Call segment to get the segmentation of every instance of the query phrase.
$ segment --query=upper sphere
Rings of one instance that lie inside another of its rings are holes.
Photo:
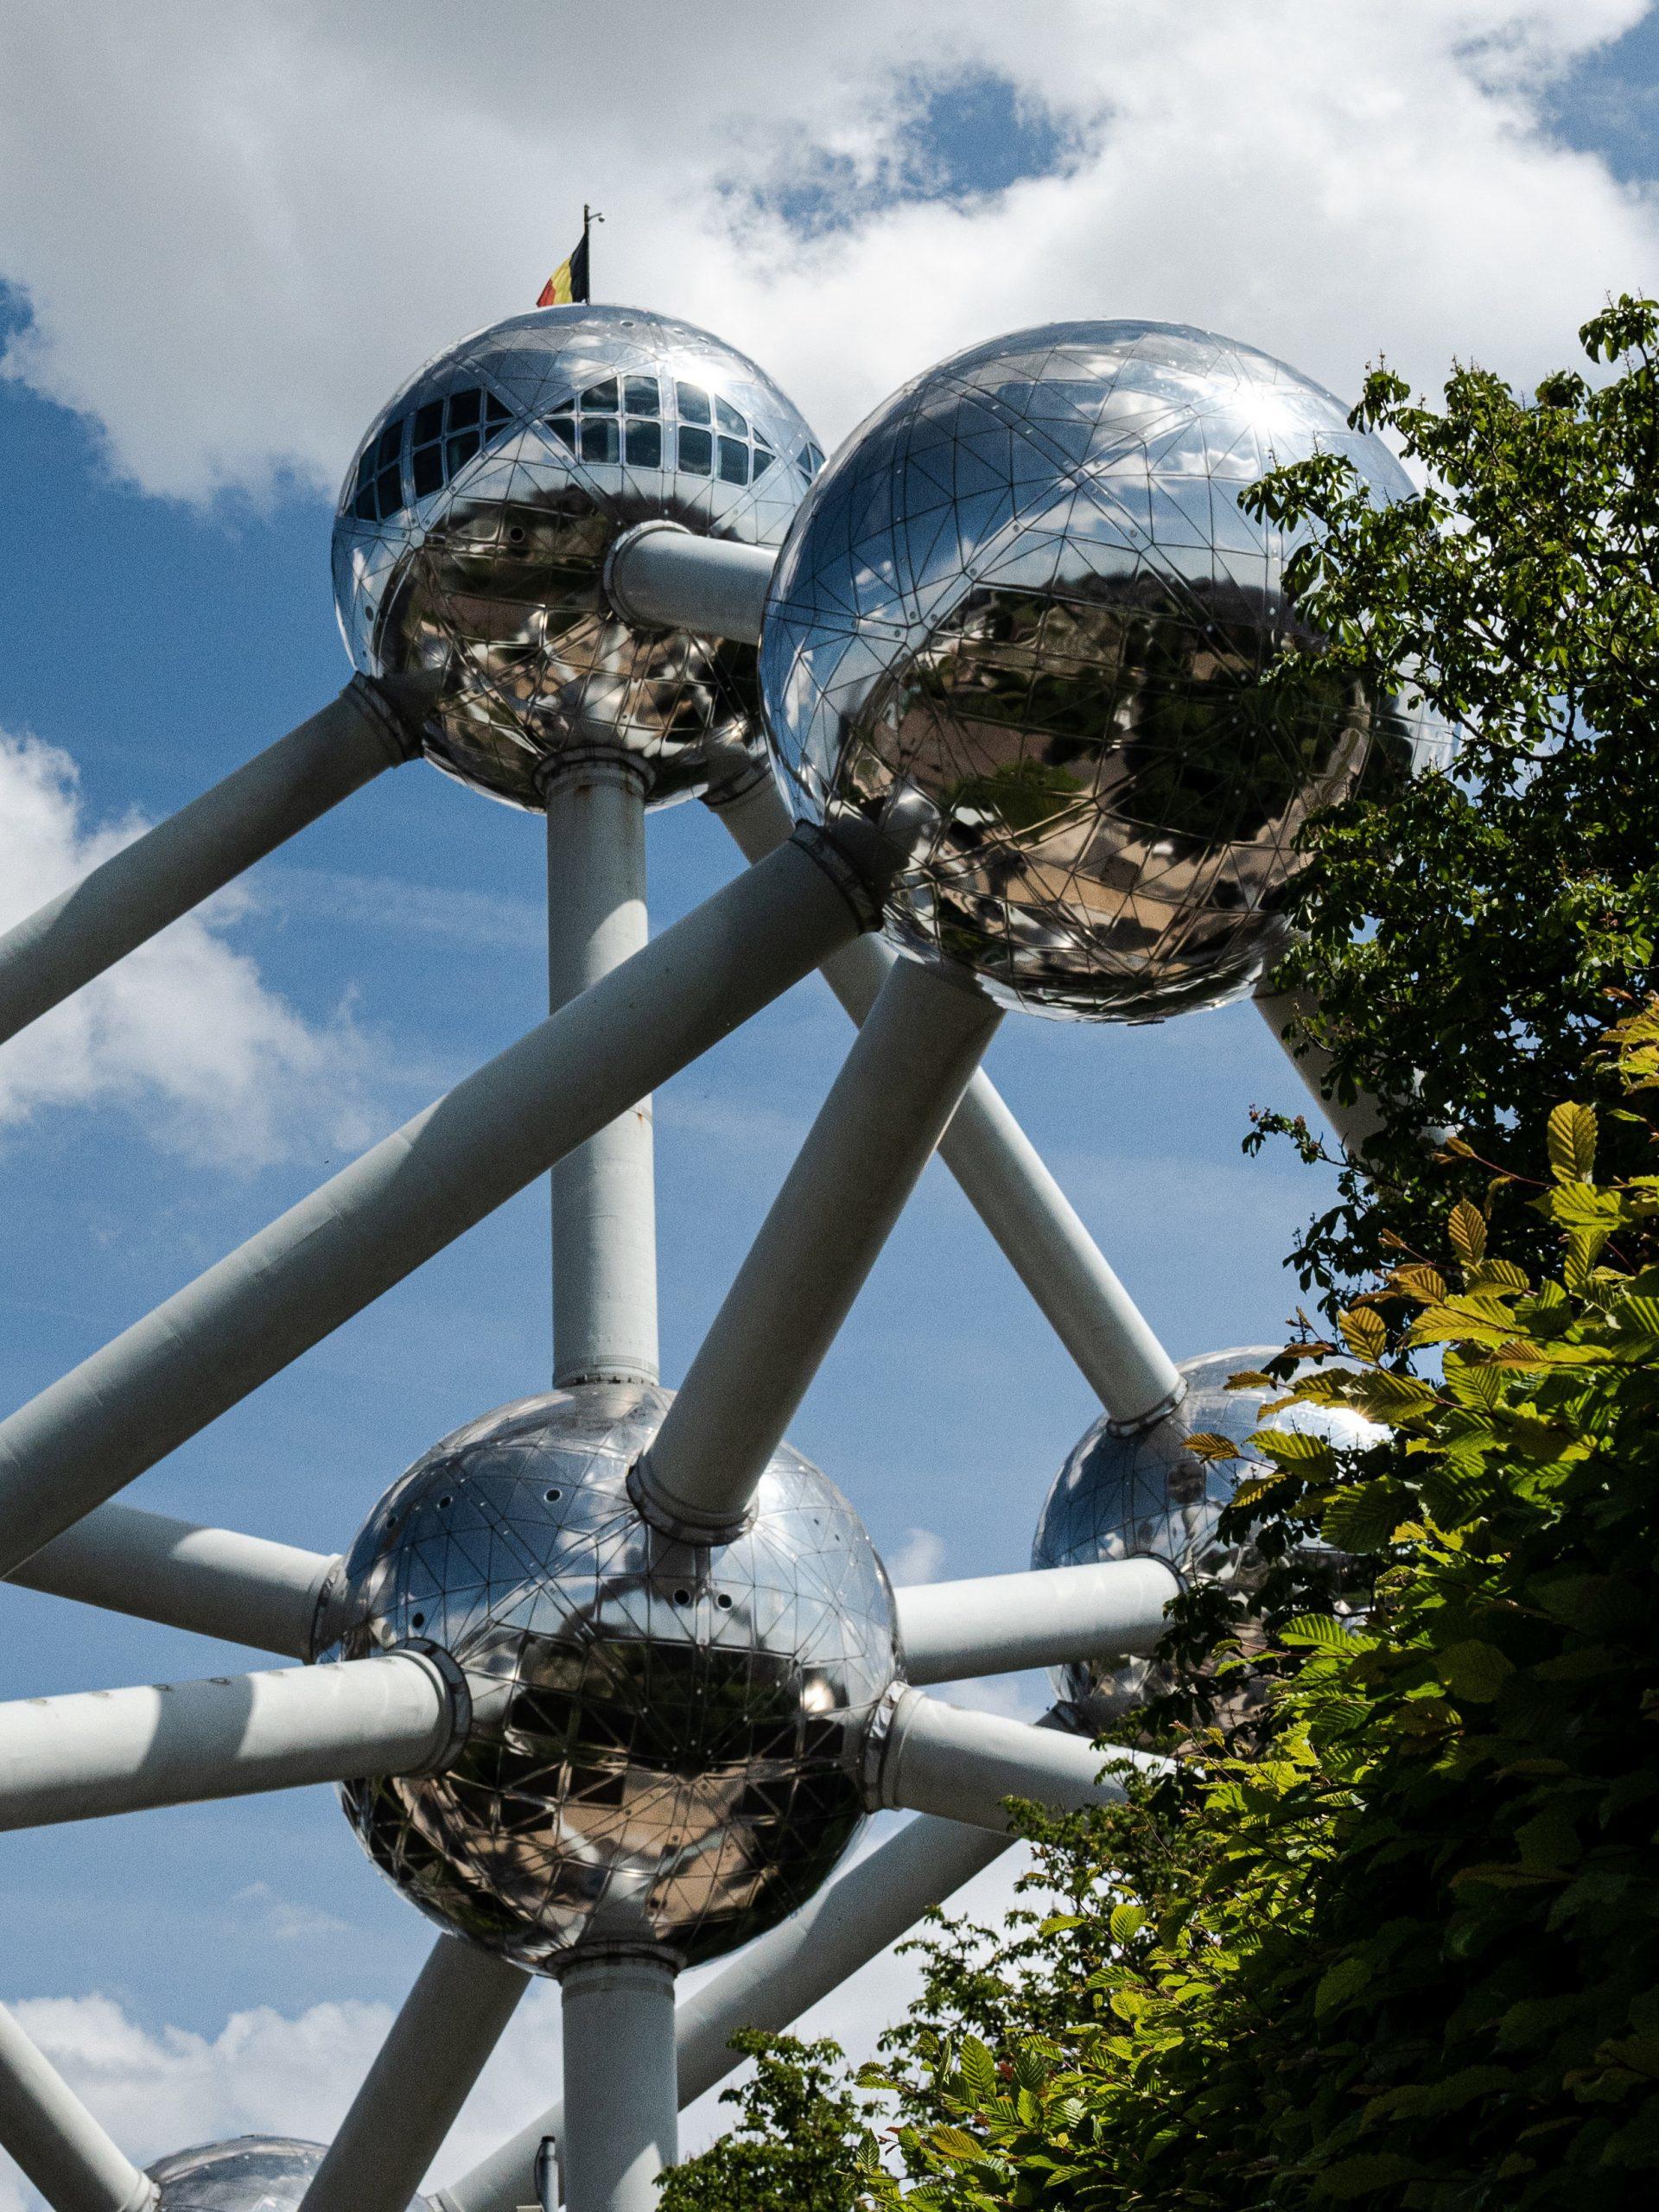
[[[432,1918],[535,1971],[556,1971],[577,1948],[664,1946],[686,1964],[720,1955],[784,1918],[816,1891],[857,1829],[864,1811],[861,1762],[869,1718],[899,1670],[896,1620],[888,1581],[854,1510],[819,1471],[786,1446],[772,1460],[746,1533],[716,1549],[671,1541],[645,1523],[626,1492],[626,1475],[667,1412],[669,1394],[645,1385],[589,1384],[505,1406],[442,1440],[392,1486],[364,1528],[347,1563],[347,1626],[333,1656],[353,1658],[420,1640],[446,1650],[464,1671],[473,1705],[465,1748],[443,1773],[346,1784],[341,1794],[361,1841],[381,1869]]]
[[[428,757],[467,784],[522,807],[538,807],[548,767],[574,749],[620,750],[640,762],[653,804],[695,795],[763,753],[753,647],[626,626],[607,604],[601,571],[613,541],[639,523],[667,518],[696,532],[763,546],[780,543],[822,455],[794,406],[750,359],[695,326],[637,309],[578,305],[534,311],[496,324],[433,359],[383,409],[353,460],[336,512],[333,559],[337,613],[354,664],[367,674],[433,672],[443,687],[423,734]]]
[[[159,2212],[296,2212],[325,2156],[324,2145],[273,2136],[245,2135],[187,2149],[156,2161],[146,2171],[159,2190]],[[415,2197],[410,2212],[424,2212],[426,2199]]]
[[[762,687],[773,738],[814,804],[879,818],[906,858],[888,899],[888,928],[910,950],[968,964],[1004,1000],[1059,1015],[1145,1020],[1223,1001],[1248,988],[1284,943],[1281,909],[1297,832],[1311,811],[1349,791],[1366,754],[1370,715],[1346,687],[1294,706],[1256,689],[1256,679],[1297,626],[1281,585],[1291,541],[1242,511],[1237,495],[1270,467],[1324,450],[1343,454],[1383,500],[1410,491],[1405,474],[1376,439],[1353,432],[1333,397],[1264,353],[1193,328],[1141,321],[1059,323],[999,339],[957,356],[909,384],[867,421],[815,484],[779,563],[761,647]]]
[[[1144,1429],[1117,1435],[1105,1416],[1095,1423],[1070,1453],[1045,1503],[1033,1543],[1032,1564],[1039,1569],[1147,1556],[1163,1560],[1184,1579],[1246,1580],[1256,1565],[1246,1548],[1220,1541],[1217,1523],[1240,1483],[1264,1463],[1242,1448],[1264,1422],[1263,1408],[1284,1392],[1255,1386],[1230,1391],[1229,1376],[1263,1367],[1282,1347],[1254,1345],[1200,1357],[1181,1363],[1188,1390],[1179,1407]],[[1052,1678],[1060,1696],[1096,1728],[1149,1694],[1156,1671],[1149,1662],[1139,1659],[1105,1667],[1080,1662],[1055,1671]],[[1294,1403],[1270,1417],[1272,1426],[1351,1446],[1378,1440],[1385,1432],[1351,1410]],[[1242,1458],[1229,1461],[1204,1460],[1185,1449],[1185,1438],[1201,1433],[1224,1435],[1241,1448]]]

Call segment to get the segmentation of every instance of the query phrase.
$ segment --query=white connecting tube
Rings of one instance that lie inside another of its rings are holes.
[[[849,887],[851,871],[821,847],[794,843],[735,881],[45,1391],[0,1424],[0,1574],[8,1572],[373,1300],[811,969],[864,925]]]
[[[0,1041],[9,1039],[383,772],[419,754],[420,690],[410,682],[378,683],[359,676],[331,703],[188,805],[112,855],[79,882],[0,937]]]
[[[1166,1608],[1180,1592],[1180,1580],[1165,1563],[1147,1557],[904,1587],[894,1592],[907,1680],[916,1684],[947,1681],[1087,1660],[1150,1654],[1165,1631]]]
[[[958,1708],[907,1688],[893,1697],[885,1737],[879,1745],[874,1795],[881,1806],[932,1814],[1006,1834],[1010,1826],[1005,1801],[1012,1797],[1037,1802],[1061,1812],[1122,1800],[1123,1783],[1103,1770],[1109,1760],[1163,1772],[1167,1762],[1137,1751],[1104,1751],[1059,1728],[1034,1726],[990,1713]]]
[[[0,1829],[9,1830],[379,1774],[410,1772],[443,1763],[465,1725],[456,1693],[437,1665],[422,1655],[405,1651],[329,1665],[28,1700],[0,1705]]]

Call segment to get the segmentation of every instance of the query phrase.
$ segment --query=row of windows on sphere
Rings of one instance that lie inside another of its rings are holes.
[[[777,456],[752,434],[747,417],[726,399],[682,380],[673,386],[678,432],[664,430],[660,380],[646,374],[603,378],[547,416],[550,428],[566,447],[587,461],[659,470],[664,464],[665,438],[673,438],[677,470],[740,486],[760,479]],[[477,387],[466,387],[421,405],[411,416],[387,425],[360,458],[352,509],[361,520],[386,520],[406,504],[400,461],[405,422],[411,423],[410,470],[413,498],[422,499],[438,490],[513,420],[505,402]],[[824,457],[810,444],[797,464],[808,482]]]

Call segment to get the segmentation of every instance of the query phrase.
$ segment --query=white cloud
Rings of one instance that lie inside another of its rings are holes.
[[[268,2132],[323,2142],[330,2139],[391,2024],[391,2008],[380,2003],[321,2003],[291,2018],[266,2006],[232,2014],[217,2035],[207,2036],[171,2026],[147,2029],[113,1998],[96,1995],[25,1999],[11,2006],[21,2024],[129,2155],[143,2164],[186,2146],[242,2133]],[[556,2098],[561,2074],[557,1992],[540,1981],[531,1987],[433,2168],[436,2182],[454,2178]],[[855,2062],[872,2055],[880,2031],[899,2018],[918,1988],[918,1966],[889,1948],[796,2023],[798,2033],[834,2036]],[[950,1913],[993,1923],[1013,1904],[1013,1882],[1029,1861],[1021,1849],[1010,1851],[948,1901]],[[730,2121],[716,2089],[682,2116],[682,2151],[706,2146]],[[36,2212],[40,2201],[0,2154],[0,2212]],[[721,1971],[717,1965],[687,1978],[692,1988]]]
[[[114,461],[149,489],[194,497],[295,477],[331,490],[363,422],[423,354],[530,301],[587,196],[607,211],[597,249],[600,291],[688,314],[758,354],[834,438],[902,378],[965,340],[1054,315],[1141,314],[1205,322],[1268,345],[1341,390],[1382,346],[1420,379],[1439,375],[1455,350],[1527,376],[1567,353],[1575,325],[1607,289],[1659,283],[1656,202],[1546,135],[1539,103],[1571,60],[1640,20],[1637,0],[1027,0],[964,11],[951,0],[790,11],[710,0],[692,25],[671,0],[635,0],[626,35],[588,36],[575,11],[537,0],[493,0],[462,21],[441,0],[229,0],[205,38],[199,7],[169,0],[124,15],[84,0],[9,13],[0,54],[0,273],[25,293],[35,320],[11,347],[10,371],[105,426]],[[914,168],[923,93],[964,70],[997,73],[1068,135],[1062,172],[969,200],[879,204],[880,185]],[[806,242],[766,212],[768,192],[821,175],[832,155],[855,185],[844,226]]]
[[[925,1527],[911,1526],[885,1560],[894,1585],[902,1586],[931,1582],[938,1579],[944,1560],[946,1548],[944,1540],[937,1532]]]
[[[176,923],[10,1041],[0,1058],[0,1128],[66,1105],[130,1108],[151,1137],[213,1161],[257,1166],[317,1137],[356,1147],[370,1131],[363,1098],[369,1054],[344,1012],[320,1027],[308,1022],[264,985],[256,963],[226,940],[245,902],[231,892]],[[85,820],[73,761],[58,748],[0,732],[0,931],[22,919],[142,830],[139,819],[97,829]]]

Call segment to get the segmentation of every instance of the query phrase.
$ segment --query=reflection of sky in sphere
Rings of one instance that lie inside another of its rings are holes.
[[[760,545],[779,544],[822,457],[794,407],[752,361],[694,326],[639,310],[581,306],[526,313],[474,335],[425,365],[376,418],[348,473],[336,518],[334,556],[336,607],[355,665],[371,673],[431,671],[443,675],[444,694],[424,733],[429,757],[462,780],[512,803],[535,807],[546,762],[575,746],[600,745],[629,753],[650,775],[654,804],[690,796],[761,750],[753,646],[632,630],[611,614],[602,588],[603,558],[617,535],[639,523],[665,518],[697,532]]]
[[[876,411],[820,478],[782,556],[760,652],[772,735],[814,804],[879,817],[908,856],[889,903],[888,926],[912,950],[970,965],[1003,997],[1046,1012],[1142,1020],[1224,1000],[1249,987],[1284,941],[1279,911],[1303,823],[1351,788],[1371,738],[1373,717],[1351,687],[1333,682],[1292,703],[1257,683],[1296,622],[1282,593],[1283,534],[1243,512],[1236,494],[1272,467],[1324,449],[1344,454],[1382,499],[1410,487],[1378,442],[1351,431],[1332,397],[1255,349],[1181,327],[1120,322],[1052,325],[971,349],[918,378]]]
[[[1203,1460],[1185,1449],[1185,1438],[1198,1433],[1221,1434],[1242,1448],[1265,1425],[1325,1437],[1340,1446],[1376,1442],[1386,1433],[1351,1410],[1294,1404],[1268,1417],[1262,1409],[1284,1392],[1255,1386],[1235,1391],[1226,1388],[1230,1376],[1260,1369],[1283,1347],[1257,1344],[1187,1360],[1179,1369],[1188,1389],[1179,1408],[1145,1428],[1119,1436],[1104,1415],[1092,1426],[1069,1455],[1042,1508],[1033,1549],[1033,1566],[1042,1568],[1147,1556],[1164,1560],[1185,1579],[1249,1577],[1252,1564],[1248,1550],[1217,1538],[1218,1519],[1240,1483],[1262,1463],[1253,1452],[1229,1461]],[[1058,1694],[1094,1716],[1096,1725],[1147,1695],[1156,1670],[1141,1658],[1115,1668],[1080,1662],[1053,1671]]]
[[[326,2146],[307,2141],[273,2136],[246,2135],[187,2149],[158,2160],[147,2170],[160,2190],[159,2212],[296,2212],[323,2159]],[[424,2212],[426,2200],[416,2197],[410,2212]]]
[[[643,1386],[592,1384],[505,1407],[442,1440],[392,1486],[364,1529],[348,1562],[352,1621],[334,1655],[351,1658],[425,1639],[449,1652],[465,1671],[474,1709],[467,1745],[443,1773],[346,1785],[346,1808],[372,1858],[430,1917],[536,1970],[556,1966],[580,1943],[663,1944],[685,1963],[718,1955],[785,1917],[818,1888],[862,1820],[861,1751],[868,1718],[898,1669],[891,1590],[857,1516],[822,1474],[786,1446],[772,1459],[746,1533],[712,1550],[666,1539],[645,1523],[626,1494],[626,1475],[667,1410],[669,1394]]]

